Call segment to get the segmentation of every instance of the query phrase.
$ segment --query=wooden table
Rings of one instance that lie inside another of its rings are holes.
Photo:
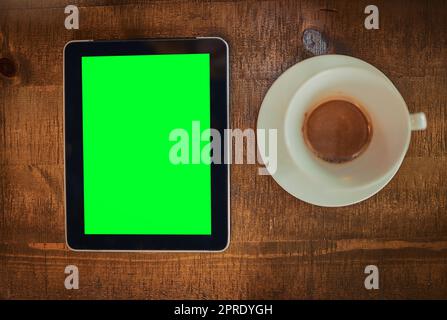
[[[185,298],[205,299],[271,298],[276,299],[367,298],[447,298],[447,1],[373,1],[380,8],[380,30],[364,29],[364,9],[369,1],[195,1],[173,1],[37,0],[19,1],[7,0],[0,3],[0,78],[0,298],[64,299],[93,298],[117,298],[162,299]],[[289,67],[316,53],[341,53],[361,58],[383,70],[401,92],[411,111],[425,111],[430,124],[427,131],[413,133],[409,152],[398,174],[380,193],[359,204],[341,208],[323,208],[310,205],[292,197],[277,185],[271,177],[257,175],[257,165],[233,165],[231,171],[231,246],[223,253],[82,253],[68,251],[64,238],[64,197],[62,48],[71,39],[121,39],[147,37],[181,37],[186,36],[220,36],[229,41],[231,70],[231,123],[234,128],[254,128],[262,99],[274,80]],[[80,12],[80,30],[64,29],[64,9],[67,4],[77,4]],[[370,264],[377,265],[380,273],[380,290],[366,290],[364,268]],[[70,264],[78,266],[80,273],[80,290],[66,290],[64,268]],[[303,42],[303,33],[310,28],[323,38]]]

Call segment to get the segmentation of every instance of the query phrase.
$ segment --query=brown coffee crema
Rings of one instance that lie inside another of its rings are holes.
[[[341,163],[353,160],[366,150],[372,136],[372,127],[369,119],[360,107],[348,101],[338,99],[334,99],[323,103],[319,105],[306,114],[302,129],[305,141],[308,146],[316,156],[326,161],[333,163]]]

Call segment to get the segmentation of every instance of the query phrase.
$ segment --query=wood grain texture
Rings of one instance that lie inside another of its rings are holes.
[[[368,31],[363,28],[364,8],[370,2],[345,0],[335,1],[117,1],[7,0],[0,2],[0,57],[12,61],[17,69],[13,76],[0,75],[0,299],[23,298],[44,299],[115,298],[166,299],[181,298],[212,299],[263,298],[334,299],[363,298],[447,298],[447,95],[447,1],[374,1],[380,9],[380,30]],[[276,78],[289,67],[314,54],[303,43],[303,32],[310,28],[320,32],[326,44],[325,52],[347,54],[360,58],[380,68],[395,84],[407,102],[410,111],[425,111],[429,121],[428,131],[414,133],[408,154],[396,177],[381,192],[364,202],[344,208],[320,208],[295,199],[283,190],[268,176],[259,176],[255,165],[233,165],[231,171],[231,246],[223,253],[145,253],[81,253],[68,251],[64,243],[63,176],[63,111],[62,48],[71,39],[118,39],[150,37],[221,36],[230,43],[231,83],[231,125],[242,129],[255,127],[259,108],[266,91]],[[380,290],[365,291],[363,270],[367,264],[376,264],[380,270]],[[65,30],[64,25],[64,6],[77,3],[80,10],[80,30]],[[64,289],[64,267],[69,264],[78,265],[80,272],[80,290]]]

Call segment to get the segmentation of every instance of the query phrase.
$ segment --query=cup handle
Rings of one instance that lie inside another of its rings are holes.
[[[411,130],[414,131],[421,130],[425,130],[427,127],[427,121],[425,113],[421,112],[417,113],[410,114]]]

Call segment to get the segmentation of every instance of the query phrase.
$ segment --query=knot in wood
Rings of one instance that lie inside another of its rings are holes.
[[[303,34],[303,42],[305,49],[315,55],[319,55],[326,54],[328,49],[327,41],[324,38],[321,32],[317,30],[313,29],[306,29]]]
[[[4,76],[10,78],[15,76],[17,72],[17,68],[15,63],[11,60],[7,58],[0,58],[0,73]]]

